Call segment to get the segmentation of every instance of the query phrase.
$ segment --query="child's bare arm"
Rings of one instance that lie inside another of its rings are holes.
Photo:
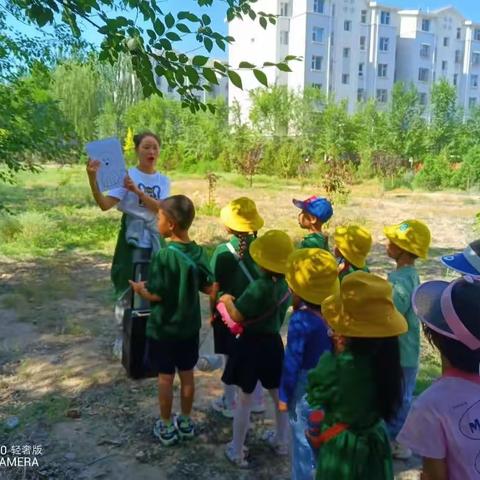
[[[129,282],[132,287],[133,291],[143,298],[151,302],[159,302],[161,301],[161,297],[150,292],[148,290],[145,285],[145,281],[139,282],[135,282],[131,280],[129,280]]]
[[[212,315],[215,313],[216,308],[217,298],[219,290],[219,284],[216,282],[211,285],[207,287],[205,287],[202,291],[208,295],[209,295],[209,297],[210,311]]]
[[[445,459],[433,459],[423,457],[423,471],[421,476],[421,480],[448,480],[448,476],[447,465]]]
[[[245,320],[243,316],[235,306],[234,303],[235,298],[231,295],[227,294],[225,294],[220,297],[219,302],[220,302],[224,303],[226,309],[232,320],[237,323],[241,323]]]

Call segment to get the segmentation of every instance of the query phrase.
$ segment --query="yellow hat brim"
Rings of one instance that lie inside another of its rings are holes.
[[[228,205],[221,209],[220,216],[222,222],[226,226],[232,230],[239,232],[243,232],[247,233],[251,232],[255,232],[261,229],[264,225],[264,221],[257,212],[251,219],[246,219],[240,216],[235,214],[231,209],[229,205]]]
[[[417,249],[404,239],[398,237],[397,231],[398,227],[396,224],[392,226],[388,226],[384,227],[384,233],[387,239],[400,248],[406,251],[423,259],[428,259],[428,250],[423,252],[423,249]]]
[[[276,273],[285,274],[287,270],[287,266],[286,262],[274,261],[264,256],[262,250],[257,241],[255,241],[250,244],[249,251],[251,257],[258,265],[266,270]]]
[[[309,303],[316,305],[321,305],[324,301],[327,298],[334,295],[338,295],[340,291],[340,283],[338,277],[329,287],[323,288],[315,288],[315,286],[311,286],[311,288],[308,288],[304,285],[300,285],[296,280],[295,276],[290,276],[287,274],[286,280],[291,290],[299,297]]]
[[[350,337],[377,338],[381,338],[397,336],[408,332],[408,325],[405,319],[397,309],[393,308],[385,322],[379,323],[372,322],[360,317],[356,317],[344,311],[340,296],[336,295],[328,298],[322,303],[322,314],[331,328],[338,334]]]
[[[341,253],[344,258],[352,265],[359,268],[364,268],[366,264],[366,258],[357,255],[349,249],[346,235],[336,233],[334,236],[335,244],[338,249]]]

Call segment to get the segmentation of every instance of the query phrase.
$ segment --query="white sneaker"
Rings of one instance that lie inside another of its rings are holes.
[[[403,445],[396,441],[392,441],[391,443],[391,447],[392,453],[393,458],[401,460],[408,460],[413,454],[413,452],[407,447]]]
[[[235,406],[233,404],[233,406],[229,408],[227,404],[224,396],[223,395],[212,401],[211,405],[214,410],[220,413],[225,417],[231,419],[234,417],[234,410]]]
[[[223,367],[223,360],[222,356],[218,355],[204,355],[199,358],[196,367],[199,371],[210,372],[219,369]]]

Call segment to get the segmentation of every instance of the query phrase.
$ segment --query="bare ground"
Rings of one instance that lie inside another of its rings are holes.
[[[248,442],[256,465],[252,471],[237,471],[223,459],[223,445],[231,438],[231,422],[210,411],[209,402],[220,393],[219,372],[198,373],[194,416],[198,426],[198,436],[195,441],[168,449],[160,447],[150,432],[158,410],[154,380],[134,381],[127,379],[122,368],[111,356],[111,346],[119,330],[113,318],[109,285],[109,259],[81,254],[68,255],[19,263],[6,258],[0,259],[0,446],[42,445],[42,453],[38,458],[39,466],[31,469],[0,467],[0,479],[26,479],[191,479],[289,479],[287,460],[273,456],[260,440],[261,432],[272,425],[272,410],[264,416],[256,415]],[[432,227],[434,255],[459,249],[474,237],[472,226],[479,198],[460,194],[417,194],[405,193],[385,194],[358,189],[348,206],[336,208],[334,225],[346,220],[364,223],[374,231],[376,243],[372,253],[373,270],[383,273],[390,267],[381,243],[381,225],[412,217],[422,218]],[[307,196],[311,193],[288,188],[281,192],[265,188],[256,188],[250,192],[266,219],[266,228],[283,228],[300,238],[291,201],[292,196]],[[202,243],[217,243],[224,234],[215,217],[199,217],[192,236]],[[205,184],[199,181],[181,181],[174,184],[177,190],[187,193],[200,204],[205,198]],[[418,479],[418,459],[396,464],[399,479]],[[419,264],[423,278],[444,277],[445,272],[436,259]],[[218,201],[221,205],[229,198],[246,193],[244,189],[218,188]],[[202,352],[211,351],[211,334],[205,324],[202,329]],[[12,430],[4,429],[5,419],[15,415],[21,423]]]

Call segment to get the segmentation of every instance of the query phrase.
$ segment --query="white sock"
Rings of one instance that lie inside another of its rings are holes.
[[[276,430],[275,434],[276,442],[283,445],[288,443],[288,412],[280,412],[278,408],[279,396],[278,389],[270,389],[269,393],[274,403],[275,416],[276,424]]]
[[[238,393],[238,398],[234,415],[233,426],[233,433],[232,448],[234,456],[239,458],[243,458],[243,449],[250,422],[250,414],[253,402],[253,394],[246,394],[240,390]]]

